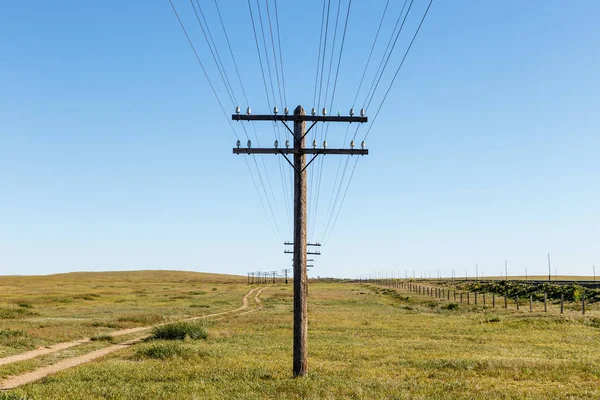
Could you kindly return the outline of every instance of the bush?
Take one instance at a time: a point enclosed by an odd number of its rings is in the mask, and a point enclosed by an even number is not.
[[[152,339],[173,340],[182,340],[187,338],[195,340],[202,339],[207,339],[208,333],[205,323],[199,322],[178,322],[174,323],[155,327],[152,332]]]
[[[184,347],[177,343],[161,342],[163,343],[152,343],[141,347],[136,350],[136,356],[139,358],[164,359],[172,358],[177,357],[185,357],[189,354]]]

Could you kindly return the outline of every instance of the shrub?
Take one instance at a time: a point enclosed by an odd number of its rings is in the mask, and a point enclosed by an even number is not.
[[[447,305],[443,306],[443,310],[444,309],[452,311],[460,309],[459,308],[459,304],[457,303],[448,303]]]
[[[190,354],[186,350],[182,345],[178,343],[163,342],[161,343],[153,343],[140,347],[136,349],[136,354],[137,358],[165,359],[177,357],[185,357]]]
[[[500,322],[500,318],[498,316],[494,316],[492,317],[491,317],[487,319],[486,318],[486,322],[491,323]]]
[[[208,332],[205,324],[201,322],[178,322],[169,324],[158,326],[153,329],[152,334],[152,339],[173,340],[182,340],[188,338],[195,340],[202,339],[206,339],[208,335]]]
[[[27,303],[19,303],[18,306],[22,308],[26,308],[30,309],[34,307],[31,304]]]

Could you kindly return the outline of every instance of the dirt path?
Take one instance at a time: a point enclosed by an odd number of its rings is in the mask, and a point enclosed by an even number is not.
[[[112,345],[108,347],[80,356],[64,360],[49,366],[40,368],[36,370],[6,379],[0,383],[0,390],[9,390],[17,387],[40,379],[57,372],[89,362],[118,350],[122,349],[137,343],[144,339],[147,335],[119,344]],[[248,297],[258,289],[255,288],[248,292],[242,299],[242,306],[233,310],[185,319],[188,321],[228,314],[243,310],[249,307]],[[81,343],[89,342],[89,338],[85,340],[63,343],[53,346],[57,347],[63,344],[64,348],[68,348]],[[261,305],[260,295],[265,288],[262,288],[256,292],[254,300],[258,307]],[[140,328],[134,328],[133,332],[137,332],[150,329],[154,326]],[[128,333],[133,333],[131,329],[114,332],[122,335]],[[21,359],[24,360],[36,357],[40,354],[26,357]],[[35,351],[21,354],[20,356],[29,355]],[[41,354],[48,354],[48,352],[42,352]],[[7,358],[16,358],[16,356],[12,356]],[[165,324],[153,325],[156,326]],[[42,351],[48,349],[41,349]]]
[[[91,342],[89,338],[60,343],[47,347],[40,348],[23,353],[3,358],[0,359],[0,366],[31,359],[44,355],[53,353],[67,349],[82,344]],[[249,307],[249,303],[248,299],[258,288],[254,288],[245,295],[242,300],[242,306],[237,309],[190,318],[186,319],[186,321],[196,320],[216,316],[229,314],[243,310]],[[167,323],[141,327],[120,330],[110,333],[111,337],[119,336],[146,331],[158,326],[166,324]],[[257,298],[264,288],[260,289],[255,297],[255,303]],[[1,383],[0,389],[4,389],[4,383]],[[118,347],[123,345],[114,345]]]
[[[262,292],[266,287],[265,288],[261,288],[256,294],[254,298],[255,304],[256,302],[257,307],[247,311],[237,314],[237,316],[245,315],[257,311],[262,308],[262,301],[259,296],[260,296]],[[224,318],[220,318],[216,320],[219,320]]]

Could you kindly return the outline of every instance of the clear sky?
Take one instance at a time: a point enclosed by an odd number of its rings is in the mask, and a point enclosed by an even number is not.
[[[292,240],[290,225],[290,166],[274,156],[252,157],[231,155],[236,138],[193,54],[168,1],[59,1],[7,2],[0,7],[0,274],[43,274],[68,271],[175,269],[231,273],[290,268],[292,257],[283,254],[283,240]],[[332,224],[355,162],[351,157],[336,204],[336,176],[348,159],[332,155],[310,166],[310,240],[325,241],[310,275],[355,277],[376,274],[432,273],[474,275],[476,262],[484,275],[500,275],[508,259],[508,274],[547,274],[547,252],[558,274],[592,274],[593,263],[600,267],[600,121],[600,2],[594,0],[564,1],[551,0],[461,1],[435,0],[375,123],[360,127],[358,142],[373,125],[366,142],[371,154],[359,160],[336,224]],[[351,106],[362,107],[404,1],[391,0],[358,100],[353,104],[386,1],[352,1],[333,106],[330,102],[348,2],[342,0],[337,32],[335,28],[338,1],[331,2],[323,94],[328,89],[329,100],[314,101],[323,2],[319,0],[277,2],[281,39],[286,105],[292,109],[300,103],[309,111],[315,102],[346,114]],[[247,97],[254,113],[269,113],[274,101],[267,102],[247,1],[218,1]],[[228,115],[234,110],[188,0],[175,0],[175,4]],[[429,1],[415,0],[367,114],[372,120]],[[200,1],[238,104],[245,110],[246,105],[213,1]],[[275,136],[285,138],[285,131],[274,131],[270,123],[245,124],[254,145],[271,146]],[[330,147],[347,146],[345,124],[332,124],[326,136]],[[261,4],[267,46],[275,97],[279,96],[264,0]],[[240,122],[232,124],[245,145],[246,136]],[[334,57],[330,57],[334,31],[337,35]],[[255,22],[259,28],[256,1],[252,1]],[[273,25],[275,2],[269,1]],[[325,131],[314,131],[319,143]],[[330,59],[334,67],[327,81]]]

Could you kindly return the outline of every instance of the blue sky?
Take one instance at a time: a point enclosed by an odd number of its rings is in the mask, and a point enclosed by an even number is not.
[[[230,154],[236,138],[213,95],[167,0],[154,2],[61,2],[14,2],[2,6],[0,24],[0,274],[36,274],[88,270],[178,269],[243,274],[250,271],[290,268],[292,258],[283,254],[282,240],[291,240],[286,191],[291,175],[287,164],[274,157],[246,158]],[[352,277],[379,274],[443,273],[474,274],[476,262],[484,275],[500,275],[507,258],[510,274],[547,274],[547,252],[558,274],[592,274],[592,264],[600,266],[599,161],[600,58],[599,3],[595,1],[436,1],[433,5],[366,141],[371,155],[359,159],[343,207],[311,275]],[[287,107],[313,107],[322,2],[313,0],[297,3],[278,1]],[[353,1],[332,111],[346,113],[352,104],[386,1]],[[269,112],[246,1],[219,2],[245,90],[254,114]],[[337,168],[347,160],[330,156],[315,163],[310,172],[311,240],[324,240]],[[228,114],[234,111],[188,1],[176,0],[176,6]],[[428,3],[416,0],[367,115],[372,118]],[[246,107],[212,1],[201,2],[240,107]],[[392,0],[364,82],[370,84],[403,2]],[[276,134],[269,123],[246,125],[253,142],[270,147]],[[344,147],[345,124],[331,125],[327,135],[329,147]],[[343,1],[333,65],[335,71],[347,1]],[[329,46],[338,2],[332,1]],[[273,214],[263,208],[265,191],[273,205]],[[246,138],[240,122],[234,124],[238,136]],[[255,166],[259,167],[266,190],[261,188]],[[365,88],[355,106],[364,106]],[[357,137],[360,141],[369,126],[363,126]],[[324,71],[328,71],[330,53],[328,48]],[[356,161],[350,159],[346,180]]]

